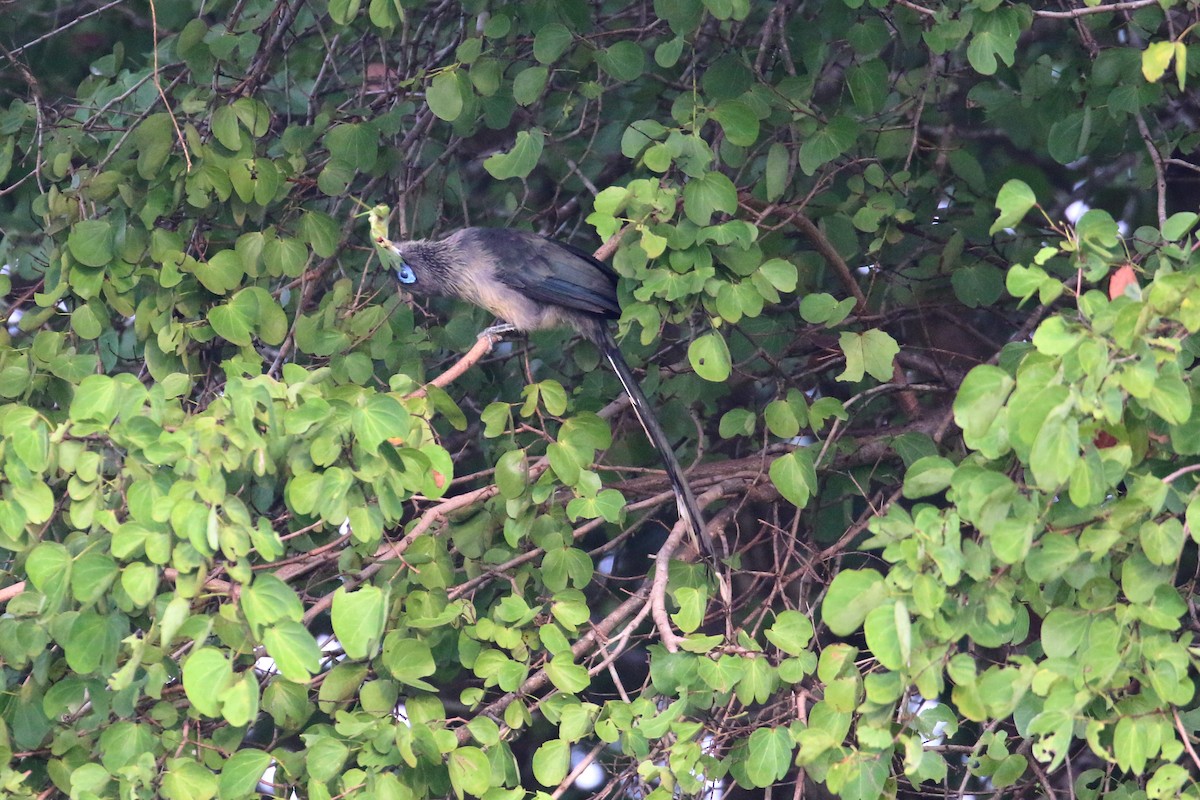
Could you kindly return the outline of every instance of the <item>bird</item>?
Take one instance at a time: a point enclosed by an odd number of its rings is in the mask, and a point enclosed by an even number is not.
[[[395,275],[402,287],[416,295],[455,297],[479,306],[504,322],[480,334],[568,327],[597,346],[617,376],[649,441],[659,453],[674,492],[679,515],[707,557],[719,558],[697,502],[667,436],[613,336],[608,323],[621,315],[616,293],[617,273],[608,265],[573,245],[519,229],[471,227],[459,230],[442,239],[393,242],[377,234],[375,241],[395,255]]]

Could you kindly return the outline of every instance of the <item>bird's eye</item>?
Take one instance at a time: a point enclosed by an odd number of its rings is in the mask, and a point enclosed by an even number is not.
[[[402,261],[396,271],[397,279],[403,284],[409,285],[415,283],[417,279],[415,274],[411,267]]]

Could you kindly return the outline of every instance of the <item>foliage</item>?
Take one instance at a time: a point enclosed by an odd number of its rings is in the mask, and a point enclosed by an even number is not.
[[[0,282],[8,323],[0,338],[0,786],[7,797],[237,798],[252,795],[266,771],[280,797],[559,797],[592,761],[604,766],[603,796],[695,796],[718,780],[730,791],[882,796],[1200,797],[1195,643],[1200,415],[1193,413],[1200,304],[1193,5],[1182,0],[1068,3],[1054,9],[1003,1],[751,3],[746,0],[613,2],[197,1],[168,3],[7,3],[0,113]],[[489,321],[476,309],[403,299],[376,257],[357,200],[396,207],[391,228],[412,239],[470,224],[528,226],[590,249],[604,243],[621,278],[621,342],[677,441],[714,533],[729,543],[732,604],[721,601],[712,569],[678,540],[670,489],[594,348],[562,331],[539,333],[449,380],[429,384]]]

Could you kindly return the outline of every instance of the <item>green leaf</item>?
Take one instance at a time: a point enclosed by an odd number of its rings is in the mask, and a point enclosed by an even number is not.
[[[525,106],[533,105],[539,99],[547,83],[549,72],[545,66],[534,66],[522,70],[513,81],[513,95],[518,104]]]
[[[1046,418],[1036,436],[1029,458],[1030,467],[1039,486],[1047,490],[1054,490],[1066,482],[1080,456],[1080,447],[1078,419],[1073,415],[1073,404],[1069,401],[1053,410]]]
[[[564,692],[575,694],[590,686],[590,678],[585,668],[573,662],[570,652],[556,655],[545,665],[546,673],[555,687]]]
[[[881,59],[871,59],[856,66],[847,73],[847,84],[856,108],[861,114],[868,115],[875,114],[883,108],[890,85],[887,64]]]
[[[320,670],[320,650],[312,634],[298,622],[284,620],[273,624],[264,631],[262,641],[269,654],[274,660],[281,674],[290,681],[304,683]]]
[[[383,663],[391,675],[398,680],[409,685],[433,691],[432,686],[421,679],[435,673],[437,668],[429,645],[422,640],[390,634],[386,637],[382,657]]]
[[[426,101],[433,114],[444,121],[453,122],[461,115],[464,105],[463,91],[458,78],[456,71],[441,71],[433,77],[426,91]]]
[[[905,475],[903,486],[903,494],[906,498],[915,499],[940,493],[950,486],[955,467],[951,461],[940,456],[926,456],[918,459],[910,465]]]
[[[766,198],[768,202],[774,202],[782,196],[786,188],[790,161],[790,153],[784,145],[777,142],[772,144],[768,150],[766,162],[764,169]]]
[[[377,452],[380,444],[390,439],[405,439],[409,438],[412,425],[411,418],[407,410],[394,397],[384,394],[369,395],[364,404],[354,409],[351,415],[351,425],[355,436],[359,443],[370,452]]]
[[[70,625],[69,632],[63,644],[68,666],[77,673],[84,675],[109,670],[115,663],[120,640],[127,632],[127,626],[122,617],[104,616],[89,609],[80,613]]]
[[[342,774],[346,761],[350,755],[350,750],[348,746],[333,735],[328,734],[318,737],[314,736],[315,741],[311,742],[306,749],[304,766],[310,776],[319,781],[330,781]]]
[[[797,656],[805,654],[814,634],[812,623],[806,615],[798,611],[786,610],[777,615],[773,624],[765,632],[766,638],[779,649],[791,655]]]
[[[686,634],[695,632],[700,626],[703,621],[707,607],[707,592],[693,587],[682,587],[674,591],[674,598],[680,609],[671,615],[671,619],[680,630]]]
[[[271,573],[259,573],[249,587],[243,589],[240,600],[241,609],[252,628],[260,629],[277,622],[287,620],[298,622],[303,618],[304,608],[296,592],[286,583]]]
[[[744,672],[735,689],[736,697],[745,705],[767,702],[774,693],[779,683],[777,670],[764,658],[743,658]]]
[[[1092,114],[1090,106],[1085,106],[1082,110],[1070,113],[1057,120],[1051,127],[1047,135],[1048,152],[1058,163],[1066,165],[1072,163],[1087,153],[1092,131]]]
[[[871,652],[885,668],[897,671],[904,669],[907,665],[911,649],[911,623],[903,604],[898,602],[889,602],[876,607],[867,614],[863,627],[867,644]]]
[[[648,145],[652,145],[666,134],[667,130],[660,122],[650,119],[636,121],[627,126],[622,134],[621,145],[622,154],[628,158],[634,158],[644,151]]]
[[[1014,8],[1005,7],[996,9],[990,13],[976,14],[973,26],[973,35],[967,50],[968,59],[975,70],[983,75],[994,75],[997,68],[997,57],[1008,66],[1013,65],[1017,43],[1020,33],[1019,12]]]
[[[567,741],[560,739],[549,739],[541,744],[535,752],[532,761],[532,768],[535,779],[542,785],[546,787],[557,787],[566,776],[570,765],[570,745]]]
[[[220,697],[232,680],[233,674],[229,660],[223,652],[213,647],[202,647],[191,654],[183,666],[183,686],[189,701],[201,714],[213,718],[220,718],[221,701]]]
[[[133,139],[138,152],[136,167],[138,175],[144,179],[149,180],[156,178],[168,160],[177,140],[171,115],[163,113],[149,115],[134,131]]]
[[[336,253],[341,241],[341,236],[338,223],[329,215],[319,211],[306,211],[301,219],[301,230],[305,239],[309,244],[315,254],[322,258],[330,258]]]
[[[734,214],[737,209],[737,191],[732,181],[720,172],[706,172],[701,175],[693,178],[686,183],[683,190],[685,215],[696,225],[707,226],[710,222],[713,214],[719,212]]]
[[[528,460],[524,450],[512,450],[503,454],[497,461],[495,474],[497,487],[504,499],[513,499],[519,497],[526,491],[530,477]]]
[[[1087,246],[1093,251],[1106,255],[1110,254],[1120,243],[1120,234],[1119,227],[1115,219],[1106,211],[1102,209],[1090,209],[1077,221],[1075,226],[1076,234],[1081,243]]]
[[[894,376],[893,363],[895,357],[899,352],[899,346],[891,336],[885,332],[877,329],[871,329],[862,334],[844,332],[840,335],[839,344],[846,358],[846,368],[836,379],[840,381],[857,382],[863,378],[864,371],[881,382],[890,382]]]
[[[831,295],[824,293],[814,293],[803,296],[800,305],[800,316],[807,322],[814,324],[823,324],[831,327],[838,324],[848,316],[853,309],[856,301],[851,296],[839,302]]]
[[[481,798],[491,787],[492,770],[486,754],[479,747],[465,746],[453,750],[446,759],[450,781],[457,797],[462,798],[465,793]]]
[[[654,58],[657,65],[665,69],[673,67],[679,60],[682,54],[685,43],[684,37],[677,37],[659,43],[655,49]]]
[[[349,25],[358,15],[360,8],[361,0],[330,0],[328,7],[330,17],[337,25]]]
[[[719,434],[724,440],[738,436],[752,436],[756,429],[756,418],[754,413],[748,409],[736,408],[730,410],[723,415],[719,424]]]
[[[35,525],[41,525],[49,521],[54,514],[55,506],[55,497],[48,485],[43,481],[35,479],[21,485],[15,485],[10,489],[12,497],[20,506],[25,516],[26,521]]]
[[[71,327],[82,339],[89,340],[97,339],[103,331],[102,322],[91,305],[83,305],[75,309],[71,316]]]
[[[791,767],[794,743],[787,727],[760,727],[753,732],[749,739],[745,767],[746,775],[754,787],[763,788],[774,785],[783,778]]]
[[[717,120],[729,142],[735,145],[747,147],[753,145],[758,139],[760,126],[759,119],[752,109],[747,104],[737,100],[726,100],[718,104],[712,113],[713,118]]]
[[[836,116],[830,120],[829,124],[810,135],[801,146],[798,157],[799,166],[806,175],[813,175],[818,168],[847,152],[856,142],[860,129],[859,124],[848,116]]]
[[[241,149],[242,141],[238,117],[232,106],[226,105],[219,107],[215,110],[211,119],[211,126],[214,137],[222,146],[231,151],[237,152]]]
[[[646,53],[635,41],[627,40],[621,40],[596,55],[596,60],[601,69],[620,82],[629,82],[638,79],[645,70]]]
[[[585,460],[577,450],[560,442],[554,442],[547,446],[547,455],[551,468],[563,483],[572,486],[576,485],[580,479],[582,469],[586,464]]]
[[[367,585],[353,592],[346,592],[343,586],[335,591],[332,602],[331,619],[334,632],[349,659],[372,658],[382,638],[386,617],[388,596],[384,591],[376,587]]]
[[[806,448],[799,448],[772,461],[769,470],[770,479],[782,496],[798,508],[805,508],[818,487],[816,473],[811,453]]]
[[[44,594],[51,594],[57,586],[66,586],[69,581],[72,559],[66,547],[59,543],[45,540],[35,546],[26,559],[25,572],[33,586]]]
[[[1139,533],[1140,543],[1147,558],[1152,564],[1168,566],[1175,565],[1181,553],[1185,537],[1183,525],[1178,519],[1171,518],[1159,523],[1149,520],[1142,524]]]
[[[1030,209],[1036,205],[1036,198],[1033,192],[1025,182],[1017,179],[1010,179],[1004,185],[998,194],[995,206],[1000,212],[996,220],[989,229],[989,235],[994,235],[1021,222]]]
[[[864,622],[868,614],[886,600],[887,588],[882,577],[877,571],[870,569],[844,570],[836,575],[831,583],[821,606],[822,619],[834,635],[847,636],[857,630]]]
[[[247,726],[257,718],[259,706],[259,689],[257,680],[252,673],[243,673],[221,696],[222,716],[229,724],[238,727]]]
[[[781,292],[792,292],[796,290],[799,274],[796,266],[791,262],[778,258],[773,258],[764,262],[759,266],[758,271],[774,288]]]
[[[1194,227],[1200,216],[1193,212],[1177,212],[1168,217],[1162,227],[1162,234],[1165,240],[1173,242],[1181,239],[1190,230]]]
[[[713,331],[692,341],[688,349],[689,362],[698,375],[706,380],[719,383],[728,379],[732,366],[730,353],[724,338],[718,333]]]
[[[159,580],[157,569],[139,561],[125,566],[120,573],[122,588],[137,607],[142,608],[147,607],[154,598]]]
[[[1174,56],[1175,50],[1174,41],[1152,41],[1141,54],[1141,72],[1148,83],[1157,83],[1169,67]]]
[[[1010,375],[998,367],[987,365],[980,365],[973,368],[962,382],[953,405],[955,423],[963,430],[964,440],[969,447],[979,448],[983,440],[997,423],[1015,383]]]
[[[767,406],[764,412],[764,421],[772,434],[783,439],[791,439],[799,434],[803,421],[797,415],[793,405],[783,400],[773,400]]]
[[[253,308],[249,308],[246,303],[236,304],[232,303],[216,306],[209,309],[207,317],[215,332],[225,340],[240,346],[249,346],[252,342],[251,336],[256,319]]]
[[[654,12],[660,18],[666,20],[672,31],[680,38],[693,32],[704,18],[704,7],[701,0],[654,0]]]
[[[223,250],[214,254],[205,262],[198,262],[195,267],[195,273],[196,277],[204,287],[214,294],[222,295],[239,286],[245,275],[245,268],[239,255],[233,250]]]
[[[97,268],[108,266],[114,257],[113,244],[113,229],[111,223],[106,219],[84,220],[73,225],[67,239],[67,246],[73,258],[84,266]]]
[[[526,178],[538,164],[544,145],[545,133],[539,129],[518,131],[513,148],[509,152],[493,154],[484,160],[484,167],[496,180],[504,180],[510,178]]]
[[[110,587],[118,575],[118,566],[111,556],[101,552],[92,552],[82,553],[76,560],[71,570],[71,582],[72,594],[79,603],[90,604],[99,600]]]
[[[542,64],[550,64],[557,60],[567,49],[573,41],[573,37],[569,29],[560,23],[552,22],[539,28],[534,38],[533,51],[535,59]]]
[[[951,276],[951,282],[956,296],[967,306],[971,308],[990,307],[999,300],[1004,290],[1005,280],[1005,273],[993,265],[981,263],[957,268]]]
[[[378,133],[373,125],[362,123],[349,123],[336,125],[325,135],[324,140],[332,158],[340,160],[352,169],[363,172],[370,171],[375,165],[378,155]]]
[[[270,754],[261,750],[248,748],[239,750],[227,759],[223,765],[218,783],[218,792],[221,800],[233,800],[250,796],[256,789],[272,759]]]
[[[1170,363],[1163,366],[1149,394],[1143,401],[1148,408],[1168,423],[1174,425],[1181,425],[1190,419],[1192,412],[1191,394],[1182,379],[1178,364]]]
[[[71,402],[69,416],[74,422],[95,422],[106,426],[111,424],[117,415],[120,392],[119,386],[111,377],[104,375],[90,375],[81,381]]]
[[[163,767],[160,788],[160,795],[167,800],[210,800],[217,795],[218,787],[218,779],[209,767],[187,758],[173,758],[167,760]]]

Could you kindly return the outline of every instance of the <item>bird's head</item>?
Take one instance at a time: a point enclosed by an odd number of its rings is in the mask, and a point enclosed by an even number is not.
[[[426,295],[452,294],[447,283],[450,278],[450,256],[442,242],[421,241],[389,242],[390,259],[394,274],[401,287],[415,294]]]

